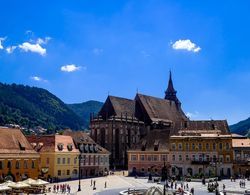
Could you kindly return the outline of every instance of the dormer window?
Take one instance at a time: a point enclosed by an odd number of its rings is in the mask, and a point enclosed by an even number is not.
[[[93,145],[90,145],[89,148],[90,152],[94,152],[93,149]]]
[[[31,143],[31,145],[34,149],[35,148],[37,144],[35,143]]]
[[[98,151],[98,149],[96,145],[93,146],[94,150],[94,153],[97,153]]]
[[[63,144],[59,143],[57,146],[59,151],[62,151],[63,149]]]
[[[84,151],[88,153],[89,151],[89,146],[86,144],[84,147]]]
[[[19,142],[19,146],[20,150],[25,150],[25,146]]]
[[[79,144],[79,149],[82,154],[84,151],[84,145],[83,144]]]
[[[67,147],[68,151],[72,151],[73,149],[73,148],[72,144],[68,144]]]

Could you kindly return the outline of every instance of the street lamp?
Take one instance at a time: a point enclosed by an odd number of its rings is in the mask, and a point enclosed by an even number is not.
[[[82,155],[83,149],[83,145],[84,144],[80,143],[78,145],[79,152],[80,152],[78,157],[79,163],[79,170],[78,174],[79,180],[78,188],[78,192],[81,191],[81,165]]]
[[[78,192],[81,191],[81,168],[80,170],[81,164],[81,151],[78,158],[79,162],[79,169],[78,173],[79,181],[78,188]]]

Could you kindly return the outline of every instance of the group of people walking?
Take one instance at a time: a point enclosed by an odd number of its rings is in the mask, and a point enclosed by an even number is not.
[[[56,185],[54,185],[53,188],[53,192],[56,193],[70,193],[71,191],[71,186],[68,184],[59,184],[61,185],[58,184]]]

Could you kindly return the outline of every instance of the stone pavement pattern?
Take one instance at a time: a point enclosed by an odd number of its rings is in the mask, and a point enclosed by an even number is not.
[[[152,186],[159,185],[160,187],[160,184],[153,183],[149,183],[148,184],[147,179],[136,179],[132,177],[125,177],[121,175],[110,175],[106,177],[93,178],[92,180],[96,180],[96,190],[93,190],[93,186],[90,186],[91,182],[91,179],[83,179],[81,181],[81,192],[77,192],[78,186],[78,180],[72,181],[64,182],[61,184],[65,183],[70,184],[71,188],[72,195],[116,195],[120,194],[118,192],[122,190],[137,188],[147,188]],[[232,182],[229,180],[225,180],[218,182],[219,184],[219,189],[222,190],[222,185],[225,184],[227,190],[245,191],[246,189],[250,189],[250,181],[246,181],[246,187],[244,188],[240,188],[239,184],[240,180],[236,180],[236,182]],[[202,185],[201,182],[188,182],[189,186],[189,190],[193,187],[194,187],[195,195],[202,195],[213,194],[207,192],[207,185]],[[106,181],[107,183],[107,188],[104,187],[105,183]],[[53,190],[53,184],[50,184],[50,186]],[[49,194],[54,194],[56,193],[50,192],[52,193],[46,193]],[[180,183],[178,183],[178,188],[180,185]],[[61,194],[62,193],[58,193],[56,194]]]

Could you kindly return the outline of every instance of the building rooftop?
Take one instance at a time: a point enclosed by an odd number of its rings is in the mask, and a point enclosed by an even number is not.
[[[35,150],[39,152],[79,152],[79,151],[75,146],[73,140],[71,136],[63,135],[43,135],[39,136],[37,135],[33,135],[31,136],[27,136],[27,138]]]
[[[32,154],[37,154],[37,153],[33,148],[26,138],[25,136],[20,129],[12,128],[0,127],[0,154]]]
[[[66,135],[70,136],[72,137],[76,147],[76,148],[80,149],[78,147],[79,144],[83,144],[84,145],[83,152],[86,153],[96,153],[109,154],[109,151],[99,145],[89,136],[85,133],[81,131],[77,131],[65,130],[63,134]]]

